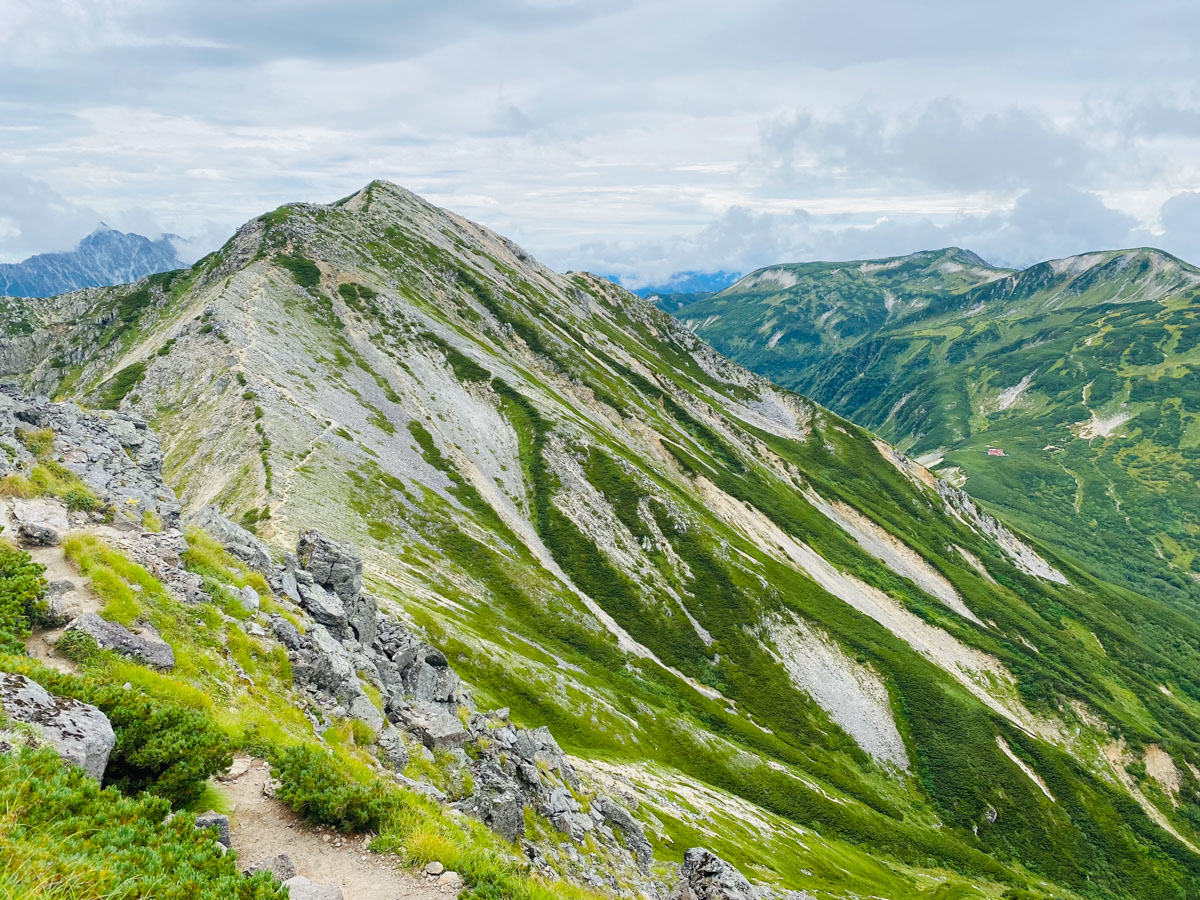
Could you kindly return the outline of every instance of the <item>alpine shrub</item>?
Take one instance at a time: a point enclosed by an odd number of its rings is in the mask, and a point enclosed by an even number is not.
[[[42,577],[44,566],[34,562],[28,554],[6,541],[0,540],[0,652],[22,654],[24,650],[22,639],[29,634],[30,621],[41,609],[47,581]]]
[[[297,745],[275,752],[271,759],[273,773],[281,784],[275,795],[309,822],[333,826],[345,832],[377,831],[397,801],[380,780],[373,780],[370,785],[364,785],[350,779],[327,753],[314,747]]]
[[[167,801],[146,795],[133,798],[100,786],[76,767],[64,765],[51,750],[25,750],[17,754],[0,754],[0,809],[5,810],[0,835],[0,894],[31,899],[68,896],[80,900],[217,900],[284,900],[288,892],[265,872],[246,877],[237,871],[234,855],[225,856],[207,832],[195,829],[193,816],[179,815],[166,822]]]

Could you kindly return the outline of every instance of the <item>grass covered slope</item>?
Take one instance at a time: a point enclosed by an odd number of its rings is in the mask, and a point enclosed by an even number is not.
[[[1102,252],[1043,263],[1021,272],[991,268],[965,251],[945,250],[887,260],[778,266],[752,274],[722,293],[684,308],[679,314],[690,327],[732,357],[782,384],[805,392],[953,477],[967,476],[971,493],[1021,527],[1093,567],[1106,579],[1195,608],[1200,598],[1193,576],[1200,574],[1200,503],[1195,487],[1200,438],[1200,271],[1158,250]]]
[[[1050,543],[1030,548],[848,421],[729,362],[664,313],[602,279],[549,272],[504,238],[378,181],[336,205],[289,205],[247,224],[222,250],[188,270],[122,288],[73,294],[21,312],[38,327],[4,342],[2,360],[30,386],[145,415],[162,435],[167,475],[189,508],[213,502],[282,549],[306,526],[361,546],[370,588],[387,608],[410,617],[453,662],[484,706],[510,706],[519,723],[547,726],[586,766],[637,796],[658,857],[678,860],[689,845],[707,843],[755,878],[828,896],[1186,897],[1199,891],[1200,627],[1161,602],[1105,586]]]

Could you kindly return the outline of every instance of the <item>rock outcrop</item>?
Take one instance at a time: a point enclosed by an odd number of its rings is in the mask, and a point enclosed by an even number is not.
[[[207,506],[189,520],[191,524],[198,526],[223,545],[229,553],[253,569],[263,574],[270,574],[275,568],[269,549],[254,534],[226,518],[215,507]]]
[[[24,676],[11,673],[0,673],[0,709],[8,719],[29,725],[41,740],[51,747],[66,761],[80,767],[92,778],[102,781],[112,749],[115,745],[115,734],[106,716],[98,708],[75,700],[52,695],[39,684]]]
[[[67,510],[61,503],[43,498],[26,499],[14,498],[11,504],[11,515],[16,525],[16,533],[24,543],[37,546],[48,546],[58,544],[69,529]]]
[[[379,612],[376,600],[362,588],[362,561],[355,549],[315,531],[304,531],[294,553],[268,576],[278,591],[291,599],[308,618],[303,631],[279,614],[269,620],[274,637],[287,649],[295,682],[327,715],[361,719],[375,731],[379,759],[399,774],[411,756],[402,734],[408,734],[428,750],[458,752],[459,765],[470,774],[475,790],[454,805],[483,822],[507,840],[516,842],[525,837],[525,808],[539,812],[574,843],[594,839],[628,861],[629,869],[645,874],[652,860],[651,846],[637,818],[617,800],[600,793],[590,796],[587,813],[579,799],[585,790],[580,777],[547,728],[525,730],[509,723],[507,709],[481,713],[443,652],[425,642],[403,624]],[[229,551],[242,540],[236,532],[222,526],[217,533]],[[443,801],[440,790],[396,775],[401,782]],[[382,715],[368,694],[369,687],[379,692],[383,703]]]
[[[707,849],[693,848],[687,851],[680,872],[680,881],[666,900],[760,900],[767,892],[754,886],[735,868]]]
[[[84,411],[72,403],[25,396],[8,384],[0,387],[0,443],[11,449],[7,456],[0,454],[0,474],[27,472],[39,463],[54,462],[75,476],[109,508],[117,524],[125,522],[141,523],[146,512],[156,516],[167,530],[179,527],[181,505],[162,479],[163,454],[158,439],[144,420],[126,413]],[[40,456],[25,445],[30,431],[50,430],[51,446],[38,449]],[[37,536],[43,543],[50,535],[42,533]]]
[[[375,642],[377,602],[362,590],[362,559],[355,550],[331,540],[317,531],[308,530],[302,533],[296,551],[297,562],[311,577],[311,582],[301,584],[300,592],[306,606],[322,624],[340,629],[347,625],[362,646],[369,647]]]
[[[169,670],[175,666],[174,652],[169,644],[148,628],[136,633],[117,623],[106,620],[93,613],[88,613],[71,622],[67,629],[89,634],[102,649],[107,649],[156,669]]]

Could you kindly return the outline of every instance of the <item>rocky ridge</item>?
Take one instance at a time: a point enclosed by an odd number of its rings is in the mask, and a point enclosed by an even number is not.
[[[470,777],[476,788],[453,805],[485,823],[508,841],[520,843],[526,838],[526,807],[544,816],[565,838],[581,846],[588,835],[595,839],[586,860],[577,852],[574,877],[597,886],[638,885],[639,892],[653,897],[658,889],[649,878],[652,850],[640,823],[622,803],[588,787],[547,728],[523,729],[508,722],[508,710],[480,711],[444,654],[379,609],[377,599],[362,588],[362,559],[354,549],[312,530],[302,532],[295,550],[277,564],[257,537],[208,507],[194,517],[192,527],[204,527],[225,549],[268,578],[286,615],[258,613],[263,626],[250,626],[262,639],[275,638],[288,651],[299,699],[309,707],[318,737],[334,720],[361,720],[375,733],[378,758],[398,782],[444,803],[450,802],[440,789],[402,774],[412,754],[445,753],[450,768]],[[87,415],[71,404],[25,397],[9,389],[0,413],[0,431],[17,437],[22,422],[53,431],[51,448],[12,461],[14,472],[63,460],[85,485],[94,486],[103,506],[92,517],[70,511],[57,499],[40,499],[38,517],[16,515],[19,537],[27,544],[57,544],[70,530],[98,532],[158,576],[188,603],[206,597],[203,585],[180,562],[185,543],[174,493],[161,482],[156,436],[135,418]],[[0,732],[0,748],[44,742],[99,781],[115,738],[103,712],[79,702],[54,697],[24,676],[0,673],[0,708],[13,721],[30,727],[30,733]],[[144,623],[133,631],[90,612],[71,617],[65,630],[86,633],[100,646],[159,670],[174,666],[173,649]],[[149,508],[177,526],[159,533],[144,530],[132,517]],[[559,857],[553,845],[525,840],[526,857],[551,874],[547,853]],[[257,610],[262,599],[248,586],[242,599],[247,610]],[[584,814],[579,799],[587,796],[590,811]],[[226,817],[215,817],[214,823],[228,829]],[[131,452],[114,453],[113,443]]]
[[[352,709],[395,730],[415,772],[430,753],[445,762],[472,727],[470,706],[511,709],[508,722],[551,725],[556,741],[585,763],[611,760],[649,840],[671,857],[700,842],[758,877],[829,894],[909,897],[925,889],[909,865],[934,859],[943,879],[999,894],[1032,871],[1067,890],[1082,877],[1066,861],[1084,858],[1117,895],[1129,879],[1106,876],[1103,858],[1148,859],[1104,823],[1124,820],[1103,784],[1142,796],[1182,836],[1192,827],[1147,781],[1122,780],[1099,749],[1119,733],[1139,748],[1149,722],[1180,773],[1198,762],[1185,739],[1192,713],[1171,697],[1187,697],[1195,627],[1155,616],[1124,622],[1124,602],[1047,544],[1027,545],[1046,566],[1022,568],[999,530],[948,509],[936,481],[905,477],[867,432],[725,360],[685,327],[598,277],[550,272],[505,239],[392,186],[378,182],[333,205],[293,204],[246,224],[219,253],[172,277],[40,304],[34,334],[0,341],[0,363],[25,385],[114,406],[152,421],[163,438],[165,475],[186,508],[242,560],[269,560],[288,614],[314,624],[292,633],[262,613],[246,626],[287,642],[318,729]],[[600,827],[589,797],[545,802],[569,833],[544,856],[583,860]],[[492,772],[439,786],[455,802],[472,801],[481,782],[496,783],[476,814],[515,822],[507,749]],[[353,547],[362,564],[323,565],[321,548],[296,545],[311,530]],[[121,540],[149,561],[174,538],[130,534]],[[1174,861],[1144,877],[1164,890],[1189,878]],[[1172,831],[1143,822],[1136,841],[1173,843]],[[1066,773],[1048,800],[1032,774]],[[1137,698],[1139,713],[1111,693],[1114,683]],[[378,616],[401,622],[409,635],[391,635]],[[468,736],[462,754],[486,755]],[[1149,639],[1162,622],[1172,640]]]

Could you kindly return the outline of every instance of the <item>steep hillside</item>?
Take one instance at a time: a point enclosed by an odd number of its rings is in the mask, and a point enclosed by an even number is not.
[[[952,479],[967,478],[967,490],[1011,521],[1096,569],[1103,577],[1146,593],[1167,596],[1195,611],[1200,600],[1200,499],[1195,487],[1200,446],[1200,271],[1162,252],[1146,249],[1099,253],[1042,263],[1019,273],[991,268],[964,251],[948,250],[880,261],[780,266],[754,273],[720,294],[687,307],[679,314],[699,335],[750,367],[849,416]]]
[[[1047,542],[1034,548],[957,491],[846,420],[729,362],[661,310],[597,277],[551,273],[506,239],[379,181],[332,206],[289,205],[247,224],[218,252],[191,267],[124,287],[81,292],[18,310],[34,328],[0,343],[0,368],[26,387],[143,415],[162,436],[165,474],[188,513],[214,503],[282,554],[307,527],[362,548],[365,581],[384,613],[406,619],[455,666],[482,708],[508,706],[517,725],[548,726],[582,772],[639,802],[638,815],[658,859],[678,861],[695,844],[708,846],[752,878],[824,897],[1181,897],[1200,893],[1200,625],[1160,601],[1105,586]],[[949,264],[988,271],[969,257]]]
[[[47,297],[82,288],[126,283],[154,273],[175,269],[182,264],[169,235],[153,241],[141,235],[121,232],[101,225],[70,251],[35,255],[18,263],[0,263],[0,296],[19,297]]]

